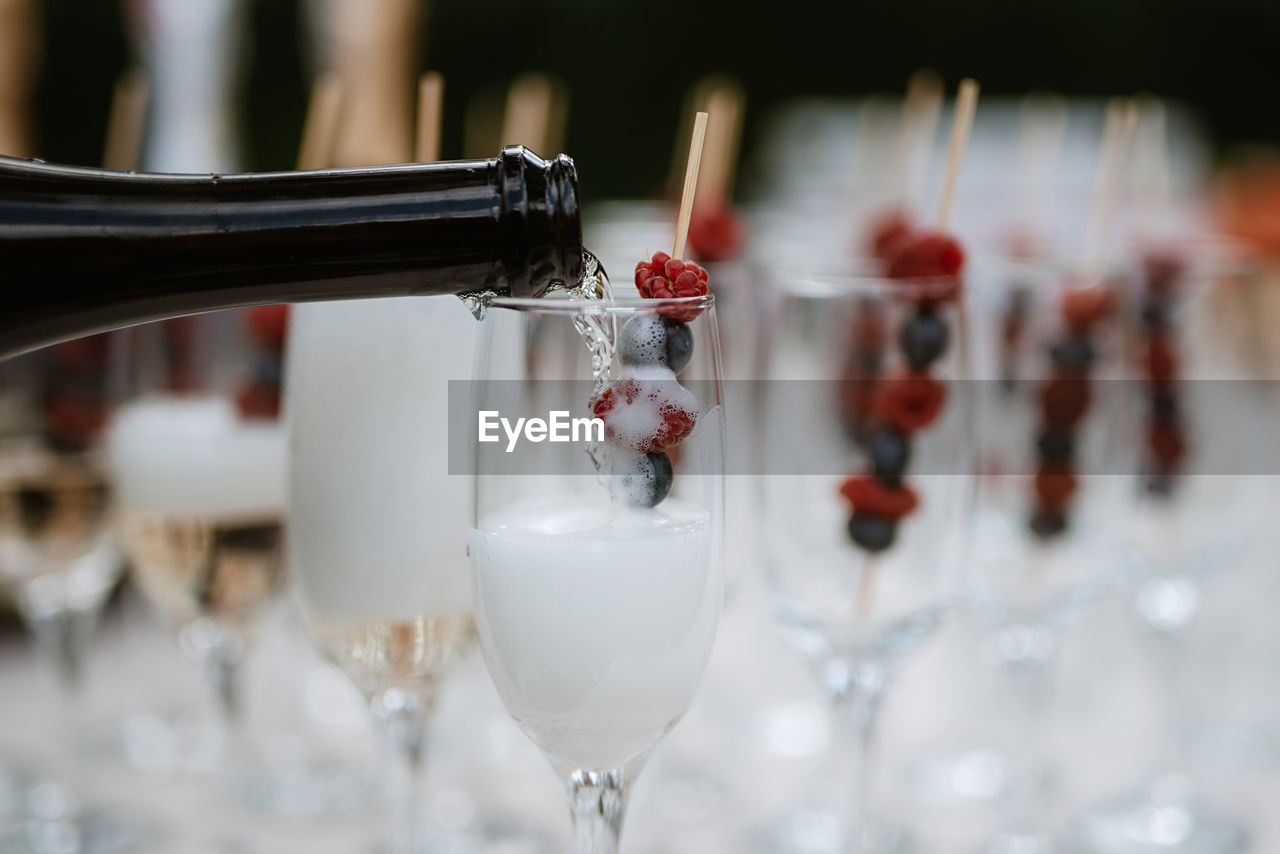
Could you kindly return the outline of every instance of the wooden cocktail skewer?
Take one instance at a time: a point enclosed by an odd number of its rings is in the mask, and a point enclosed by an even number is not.
[[[413,101],[414,59],[424,5],[422,0],[382,0],[374,4],[363,0],[330,0],[326,27],[333,46],[333,68],[341,77],[345,111],[334,147],[333,165],[348,167],[406,162],[412,155],[413,124],[410,112]]]
[[[24,158],[35,154],[31,123],[31,93],[38,64],[39,50],[37,34],[35,0],[0,0],[0,154]]]
[[[945,169],[935,224],[938,231],[945,231],[949,222],[960,170],[971,131],[979,90],[976,80],[965,78],[960,84],[954,113]]]
[[[508,93],[500,140],[502,145],[523,145],[538,154],[548,156],[553,153],[547,149],[551,134],[551,125],[556,100],[554,83],[545,75],[535,72],[525,72],[512,81]]]
[[[1104,270],[1113,220],[1121,197],[1122,181],[1135,122],[1135,111],[1131,100],[1117,98],[1109,102],[1099,160],[1098,181],[1095,190],[1095,204],[1086,232],[1081,269],[1086,284],[1094,284]]]
[[[696,189],[699,169],[706,133],[708,114],[704,112],[698,112],[695,118],[676,228],[672,258],[679,259],[683,257]]]
[[[418,93],[418,108],[415,151],[415,161],[420,162],[434,162],[440,159],[443,100],[443,76],[437,72],[428,72],[420,77]]]
[[[926,171],[941,105],[943,89],[940,77],[930,69],[919,69],[910,78],[903,104],[899,140],[894,159],[891,204],[901,210],[909,209],[916,189],[917,175]],[[924,163],[920,164],[917,149],[924,140]]]
[[[1165,223],[1165,212],[1168,206],[1170,182],[1166,133],[1166,113],[1163,101],[1153,97],[1142,98],[1136,106],[1138,113],[1139,132],[1137,145],[1141,166],[1138,187],[1138,200],[1143,238],[1153,242],[1158,240]]]
[[[1023,103],[1020,133],[1016,217],[1033,236],[1044,230],[1046,214],[1050,207],[1053,182],[1066,125],[1066,108],[1059,96],[1040,93],[1027,96]]]
[[[707,96],[704,108],[708,116],[705,145],[695,197],[695,206],[725,207],[730,202],[740,138],[744,99],[740,86],[726,81],[712,90]]]
[[[314,170],[324,168],[332,164],[341,111],[342,91],[341,81],[335,72],[325,72],[318,76],[313,84],[296,166],[300,170]]]
[[[122,74],[115,84],[102,160],[103,166],[108,169],[123,171],[136,169],[140,161],[150,95],[148,76],[142,68],[133,68]]]

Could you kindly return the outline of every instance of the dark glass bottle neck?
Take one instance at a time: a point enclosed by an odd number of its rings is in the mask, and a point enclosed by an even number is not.
[[[576,169],[567,156],[545,161],[521,147],[508,147],[495,159],[343,170],[225,175],[159,175],[76,168],[0,157],[0,357],[73,336],[178,315],[257,304],[492,290],[519,296],[540,296],[555,282],[576,282],[583,270]]]

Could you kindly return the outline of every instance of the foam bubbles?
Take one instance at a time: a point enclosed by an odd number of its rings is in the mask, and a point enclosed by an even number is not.
[[[275,422],[239,420],[231,403],[224,398],[151,396],[123,406],[115,415],[108,438],[108,457],[119,502],[125,510],[188,516],[209,516],[221,519],[252,518],[283,513],[285,485],[285,439],[281,427]]]

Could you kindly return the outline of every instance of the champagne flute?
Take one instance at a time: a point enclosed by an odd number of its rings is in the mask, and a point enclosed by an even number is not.
[[[482,328],[473,403],[456,423],[474,438],[475,510],[470,548],[477,627],[484,658],[500,697],[519,726],[546,756],[568,794],[575,850],[583,854],[616,852],[631,786],[654,748],[686,712],[709,656],[721,605],[722,577],[719,557],[723,508],[724,435],[713,297],[676,300],[496,299],[489,304]],[[503,418],[599,417],[603,424],[566,441],[518,441],[510,453],[477,435],[477,417],[496,412]]]
[[[872,823],[869,790],[878,710],[901,669],[937,630],[958,589],[974,471],[964,302],[932,302],[928,297],[932,281],[888,280],[875,275],[809,273],[793,266],[771,270],[760,403],[764,474],[760,494],[773,611],[786,638],[809,659],[829,696],[845,740],[840,754],[854,762],[851,793],[836,785],[845,851],[892,851],[903,839],[898,831]],[[922,329],[934,344],[924,385],[891,377],[905,360],[898,343]],[[917,505],[913,513],[887,505],[870,514],[856,490],[890,482],[886,495]],[[913,388],[927,391],[922,423],[904,424],[894,402]],[[858,498],[852,516],[841,491]],[[772,832],[788,838],[793,831],[785,824]],[[796,847],[798,841],[783,837],[781,847]]]
[[[1069,826],[1070,841],[1080,850],[1102,852],[1132,851],[1222,854],[1246,849],[1250,837],[1247,824],[1204,797],[1194,778],[1183,735],[1184,642],[1207,596],[1239,567],[1264,535],[1270,484],[1260,467],[1272,442],[1262,360],[1255,318],[1235,300],[1248,299],[1247,270],[1226,268],[1203,254],[1165,246],[1148,254],[1142,266],[1137,297],[1128,318],[1133,343],[1129,384],[1134,402],[1127,461],[1129,472],[1124,538],[1132,568],[1126,589],[1133,622],[1144,643],[1159,687],[1159,706],[1165,716],[1157,764],[1127,793],[1083,810]]]
[[[178,628],[179,646],[202,670],[210,691],[209,709],[216,726],[202,734],[212,736],[190,745],[181,760],[201,768],[207,763],[224,773],[229,789],[243,789],[252,764],[245,742],[241,673],[246,651],[283,581],[284,435],[276,415],[279,404],[279,354],[287,316],[281,308],[211,314],[135,328],[124,333],[124,394],[112,417],[108,449],[112,479],[119,500],[118,529],[138,587],[153,608]]]
[[[461,302],[448,296],[299,306],[292,331],[288,364],[290,547],[293,582],[310,636],[362,692],[389,751],[389,851],[400,854],[416,851],[420,840],[415,808],[427,723],[442,683],[473,645],[475,633],[466,568],[466,539],[469,493],[466,477],[450,477],[446,407],[450,378],[467,379],[467,363],[456,356],[470,351],[476,325]]]
[[[84,777],[78,763],[91,702],[84,689],[85,656],[103,606],[120,576],[123,564],[111,531],[113,497],[105,471],[101,442],[109,392],[113,337],[100,335],[69,342],[0,363],[0,586],[10,595],[61,689],[57,745],[69,749],[46,773],[47,780],[27,780],[18,775],[7,783],[22,796],[13,827],[0,827],[0,847],[12,844],[23,850],[46,851],[69,845],[106,850],[125,850],[138,844],[137,829],[109,811],[81,806],[77,801],[86,793],[64,785],[71,779]]]
[[[1054,665],[1068,629],[1089,614],[1119,574],[1109,552],[1118,504],[1116,466],[1121,426],[1119,399],[1125,354],[1120,326],[1114,317],[1118,292],[1101,284],[1086,288],[1064,271],[1046,263],[1003,258],[981,259],[973,290],[978,438],[979,480],[971,551],[973,571],[966,604],[991,659],[1001,668],[1010,696],[1009,716],[1000,722],[1007,732],[1005,750],[995,759],[1011,787],[1003,825],[989,844],[989,851],[1052,849],[1043,723],[1050,709]],[[1084,317],[1081,307],[1090,307],[1096,314]]]

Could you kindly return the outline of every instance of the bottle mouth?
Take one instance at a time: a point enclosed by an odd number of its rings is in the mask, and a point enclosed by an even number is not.
[[[509,249],[504,263],[509,293],[516,297],[539,297],[556,285],[573,285],[582,278],[584,270],[580,208],[576,167],[571,158],[562,154],[548,162],[522,146],[508,146],[502,150],[498,163],[502,173],[503,239]]]

